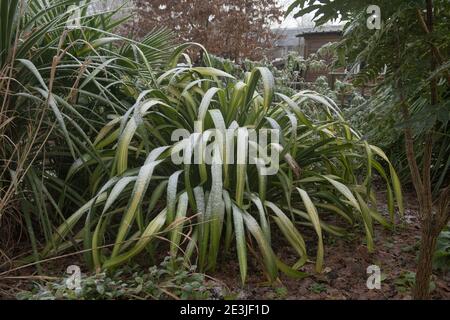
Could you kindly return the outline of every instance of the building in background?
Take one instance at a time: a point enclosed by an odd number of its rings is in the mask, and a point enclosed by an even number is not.
[[[305,58],[316,52],[324,45],[331,42],[331,43],[340,41],[342,37],[343,27],[342,25],[331,25],[327,26],[322,26],[318,27],[304,28],[300,29],[296,36],[298,38],[305,44],[300,52]]]
[[[283,28],[273,28],[271,31],[277,35],[277,39],[274,43],[274,47],[271,52],[271,59],[277,59],[282,58],[287,55],[288,52],[293,51],[298,52],[301,56],[306,58],[311,54],[316,52],[324,45],[330,42],[338,42],[342,37],[343,25],[327,25],[318,27],[310,26],[302,26]]]
[[[342,39],[343,25],[327,25],[329,26],[324,26],[308,28],[304,28],[295,36],[304,44],[300,49],[300,54],[306,58],[313,54],[317,53],[320,48],[329,43],[339,42]],[[305,81],[309,82],[313,82],[320,76],[324,76],[331,77],[335,76],[342,77],[344,74],[344,70],[334,70],[334,72],[324,71],[315,71],[309,70],[305,76]],[[322,55],[321,59],[326,60],[326,64],[330,64],[332,57],[323,57]],[[328,79],[330,84],[334,84],[334,79]]]

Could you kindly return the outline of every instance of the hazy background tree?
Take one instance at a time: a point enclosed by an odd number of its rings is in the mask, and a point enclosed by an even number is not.
[[[256,60],[261,59],[272,46],[276,36],[270,29],[270,25],[275,22],[280,22],[283,15],[283,11],[276,0],[212,0],[208,1],[200,0],[151,0],[134,0],[134,19],[130,31],[136,36],[140,36],[157,26],[165,26],[175,31],[180,41],[191,41],[201,43],[211,53],[235,60],[246,58]]]

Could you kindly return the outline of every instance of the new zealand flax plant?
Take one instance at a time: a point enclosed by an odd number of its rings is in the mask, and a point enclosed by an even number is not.
[[[373,221],[391,227],[396,204],[399,211],[403,211],[400,183],[394,169],[381,149],[368,144],[348,125],[331,99],[311,91],[302,91],[290,97],[274,92],[274,78],[268,69],[259,66],[240,80],[218,69],[179,62],[178,58],[188,45],[183,45],[175,52],[171,68],[158,76],[153,86],[140,93],[132,107],[122,114],[114,114],[92,143],[93,150],[79,158],[71,167],[65,180],[69,184],[85,175],[91,198],[63,222],[43,252],[44,256],[53,255],[74,245],[82,245],[87,252],[86,259],[96,269],[113,268],[146,251],[151,254],[155,244],[165,239],[169,241],[172,256],[182,255],[188,263],[195,263],[204,271],[213,270],[224,255],[218,255],[235,246],[243,283],[247,275],[247,249],[254,253],[258,247],[263,267],[270,281],[276,279],[279,270],[297,278],[305,275],[298,270],[308,261],[307,249],[302,234],[303,228],[313,228],[317,237],[316,270],[321,272],[324,253],[323,232],[342,237],[346,229],[326,222],[324,218],[333,216],[350,226],[359,225],[365,232],[368,250],[373,251]],[[213,128],[226,133],[226,138],[234,142],[233,154],[238,157],[246,154],[250,145],[244,138],[249,129],[270,129],[279,131],[279,143],[272,145],[280,154],[279,170],[273,175],[264,175],[257,164],[227,161],[227,149],[222,149],[214,154],[223,161],[186,161],[176,165],[171,157],[182,150],[184,159],[193,159],[198,140],[191,138],[173,141],[173,133],[178,129],[204,134]],[[385,180],[390,219],[377,212],[372,180],[375,171]],[[295,265],[286,265],[275,253],[272,246],[272,236],[283,236],[299,256]]]

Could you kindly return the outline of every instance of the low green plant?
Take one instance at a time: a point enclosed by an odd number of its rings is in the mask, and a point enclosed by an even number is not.
[[[132,267],[126,266],[113,272],[107,272],[91,275],[82,275],[79,288],[73,289],[69,289],[66,283],[67,278],[56,281],[48,282],[44,284],[36,283],[33,289],[29,291],[22,291],[16,297],[21,300],[101,300],[124,299],[155,299],[159,300],[164,299],[205,299],[212,298],[214,293],[211,285],[207,283],[204,275],[195,272],[196,266],[185,268],[183,259],[178,257],[175,261],[167,256],[160,265],[151,267],[145,270],[138,266]]]
[[[274,291],[275,291],[276,297],[278,299],[285,299],[289,293],[287,288],[284,286],[280,286],[276,287]]]
[[[400,274],[400,275],[394,282],[396,289],[398,292],[403,293],[410,291],[414,288],[415,284],[415,280],[416,274],[417,273],[409,271],[405,271]],[[436,287],[434,281],[430,281],[430,292],[434,290]]]
[[[317,294],[322,293],[327,291],[327,285],[326,285],[322,283],[314,282],[314,283],[310,285],[308,289],[312,292]]]
[[[448,227],[446,230],[442,231],[437,239],[437,243],[435,252],[433,258],[433,267],[438,270],[445,272],[450,271],[450,231]]]
[[[395,279],[394,283],[397,291],[403,293],[410,290],[414,287],[415,283],[415,272],[407,271],[403,271],[397,279]]]

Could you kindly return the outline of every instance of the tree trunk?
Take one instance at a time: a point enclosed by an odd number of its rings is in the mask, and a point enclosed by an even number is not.
[[[433,146],[433,139],[432,130],[426,134],[423,158],[423,163],[421,184],[421,188],[415,188],[420,200],[419,205],[421,224],[421,245],[419,254],[419,258],[416,275],[414,293],[414,299],[424,300],[429,298],[430,279],[432,274],[432,260],[436,245],[437,238],[439,234],[440,230],[436,223],[435,217],[433,213],[433,208],[431,178],[432,152]],[[427,29],[424,33],[428,34],[433,32],[434,9],[433,0],[426,0],[426,25]],[[438,98],[437,83],[435,78],[430,80],[430,88],[431,108],[434,108],[438,102]],[[430,71],[433,72],[436,68],[436,63],[433,51],[432,45],[430,45],[430,58],[431,56]]]
[[[421,243],[419,255],[419,259],[417,268],[416,279],[416,284],[414,290],[414,299],[420,300],[424,300],[429,299],[430,287],[430,281],[432,273],[432,260],[436,245],[437,237],[433,224],[429,220],[423,223],[422,222],[421,239]],[[431,216],[431,213],[424,213],[424,215]]]
[[[450,218],[450,185],[443,189],[440,195],[436,201],[435,212],[432,212],[431,206],[429,212],[421,212],[422,221],[421,219],[421,246],[420,250],[416,276],[416,282],[414,290],[414,299],[424,300],[429,298],[430,291],[429,288],[432,272],[432,260],[436,247],[437,238],[442,230],[447,224]],[[424,210],[423,206],[420,210]]]

